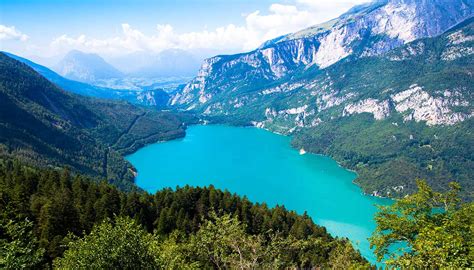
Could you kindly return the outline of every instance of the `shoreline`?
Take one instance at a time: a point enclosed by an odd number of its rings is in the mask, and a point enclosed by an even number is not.
[[[171,172],[165,175],[167,179],[170,177],[175,180],[167,180],[164,182],[157,180],[152,180],[155,178],[159,180],[160,172],[153,173],[153,166],[151,162],[147,167],[143,167],[143,173],[140,173],[141,177],[139,182],[143,187],[152,193],[163,188],[168,188],[174,189],[178,187],[182,187],[187,185],[194,186],[207,186],[212,185],[220,189],[243,196],[247,196],[253,202],[261,202],[269,203],[272,208],[274,202],[279,205],[287,205],[288,202],[290,208],[300,215],[307,210],[311,211],[311,216],[314,222],[320,226],[326,227],[333,236],[349,237],[353,241],[362,241],[364,245],[358,246],[357,242],[353,242],[356,248],[360,250],[365,257],[374,263],[372,254],[368,249],[366,238],[370,236],[370,231],[364,232],[367,228],[365,223],[373,223],[373,215],[366,214],[367,211],[372,212],[376,210],[366,210],[373,208],[375,203],[383,205],[387,202],[374,200],[374,196],[368,196],[360,191],[357,185],[354,185],[352,181],[356,175],[342,166],[331,157],[319,154],[313,154],[324,158],[320,161],[325,165],[321,165],[324,173],[326,166],[330,166],[331,170],[339,171],[339,168],[344,171],[339,174],[335,174],[339,180],[336,185],[326,191],[327,186],[331,186],[330,182],[322,187],[326,187],[323,192],[330,193],[333,191],[341,190],[341,192],[349,192],[351,198],[358,202],[361,201],[364,207],[360,208],[362,217],[352,217],[355,223],[348,222],[356,227],[360,219],[364,216],[363,230],[355,232],[354,236],[345,235],[348,232],[341,231],[340,226],[344,225],[344,221],[340,219],[341,215],[328,213],[324,210],[318,213],[315,209],[317,205],[311,204],[299,205],[293,205],[291,197],[281,198],[275,202],[273,198],[268,201],[266,196],[260,197],[250,191],[245,192],[245,188],[240,187],[223,183],[219,187],[219,182],[215,183],[212,181],[190,182],[186,180],[178,180],[192,178],[193,173],[180,175],[174,177],[169,176]],[[255,128],[251,126],[226,125],[221,123],[209,126],[216,126],[207,128],[213,128],[206,132],[206,125],[191,125],[186,134],[188,136],[195,136],[195,134],[215,134],[215,132],[226,131],[222,136],[232,138],[233,134],[249,134],[249,136],[256,136],[259,138],[263,135],[264,140],[257,140],[257,144],[265,144],[266,141],[271,139],[279,143],[285,150],[285,156],[289,157],[293,160],[305,163],[321,159],[312,157],[300,157],[299,150],[294,147],[290,147],[290,141],[289,136],[279,137],[273,132],[266,130],[258,131],[258,129],[246,130],[233,130],[229,128]],[[156,155],[159,161],[163,159],[162,153],[166,155],[167,151],[173,151],[173,148],[165,147],[165,152],[153,152],[136,158],[135,161],[144,160],[151,155]],[[318,179],[306,178],[305,182],[309,188],[315,188],[315,184],[320,183]],[[183,157],[188,156],[186,146],[183,145],[179,151]],[[269,169],[272,166],[277,166],[281,163],[273,163],[269,162],[265,168]],[[323,205],[328,204],[334,204],[327,199],[322,199]],[[207,141],[206,148],[219,142]],[[238,151],[237,149],[233,149],[225,153],[232,155],[233,151]],[[306,192],[306,197],[315,196]],[[324,222],[335,220],[335,224]],[[252,137],[245,137],[249,140],[252,141]],[[193,154],[192,148],[189,148],[190,153]],[[193,140],[195,143],[200,144],[199,141]],[[138,168],[142,168],[138,162],[137,164]],[[207,170],[213,170],[211,165]],[[318,194],[317,190],[311,194]],[[280,183],[285,181],[279,178]],[[203,177],[208,178],[207,173]],[[317,167],[318,163],[313,165]],[[361,232],[363,239],[359,234]],[[220,151],[217,149],[216,154]],[[189,166],[193,166],[191,162]],[[227,142],[227,139],[222,140]],[[354,210],[353,213],[359,210]],[[337,180],[337,179],[330,178],[330,179]],[[303,149],[305,153],[307,151]],[[310,183],[315,183],[314,185]]]
[[[186,137],[188,128],[194,126],[202,126],[217,125],[234,127],[249,128],[254,128],[272,133],[277,135],[291,138],[292,136],[289,134],[280,133],[264,127],[260,127],[253,125],[237,125],[222,123],[214,123],[208,120],[199,119],[198,123],[193,123],[186,125],[183,133],[176,137],[145,144],[137,149],[131,153],[127,153],[122,156],[126,161],[126,156],[134,154],[142,148],[154,144],[167,142],[182,139]],[[355,174],[357,176],[350,182],[359,188],[360,194],[366,196],[380,199],[393,200],[397,199],[392,197],[387,197],[379,195],[374,195],[374,193],[367,193],[363,191],[363,189],[359,184],[355,182],[359,175],[356,170],[344,167],[338,160],[331,156],[318,153],[314,153],[310,151],[306,151],[302,146],[299,151],[297,148],[290,144],[291,148],[299,152],[300,155],[304,155],[308,154],[331,158],[331,159],[335,161],[339,167],[344,169]],[[136,178],[138,175],[138,171],[132,166],[134,169],[134,174],[133,181],[136,186]],[[373,191],[377,193],[377,191]]]

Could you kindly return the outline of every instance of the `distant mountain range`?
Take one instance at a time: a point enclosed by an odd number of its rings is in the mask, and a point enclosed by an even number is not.
[[[16,158],[28,163],[41,166],[68,166],[74,171],[106,179],[120,187],[128,190],[134,188],[132,166],[121,156],[136,150],[147,143],[184,136],[184,121],[176,114],[155,111],[136,107],[128,103],[102,100],[78,96],[64,91],[43,77],[27,65],[0,52],[0,131],[0,157]]]
[[[210,51],[197,50],[193,52],[177,49],[171,49],[156,53],[142,51],[109,59],[110,63],[97,54],[85,53],[74,49],[68,53],[57,63],[48,68],[21,57],[10,55],[27,64],[31,63],[34,68],[40,66],[39,72],[48,69],[47,73],[42,74],[57,83],[60,81],[57,77],[69,80],[68,84],[61,84],[64,88],[80,94],[105,98],[114,98],[125,99],[135,103],[141,102],[134,98],[134,91],[153,91],[162,90],[168,93],[187,83],[196,74],[205,56],[210,56]],[[49,58],[33,57],[44,62],[52,62]],[[48,77],[52,72],[58,75]],[[122,91],[114,93],[115,89]]]
[[[73,50],[66,54],[64,58],[55,66],[52,68],[61,75],[69,79],[84,82],[92,83],[99,80],[118,78],[123,77],[123,74],[107,62],[97,54],[84,53],[77,50]]]
[[[26,64],[32,68],[37,72],[66,91],[84,96],[108,99],[124,100],[138,105],[150,106],[161,109],[166,108],[170,97],[168,93],[159,88],[161,87],[157,82],[156,88],[150,87],[151,89],[143,91],[131,90],[118,90],[110,88],[97,86],[65,78],[48,68],[21,57],[5,52],[6,55]]]
[[[183,84],[190,80],[200,68],[200,64],[204,58],[198,54],[194,54],[184,50],[178,49],[169,49],[158,53],[154,53],[146,51],[136,52],[126,55],[109,59],[112,64],[109,63],[100,56],[96,54],[86,53],[76,50],[71,51],[58,63],[51,68],[60,75],[71,80],[81,82],[100,87],[110,88],[118,90],[155,90],[150,88],[157,84],[162,84],[167,90],[171,87],[176,88],[176,83]]]
[[[331,155],[345,166],[356,170],[359,174],[357,181],[367,193],[379,196],[397,196],[412,192],[415,188],[415,178],[425,178],[438,189],[445,189],[447,181],[460,181],[467,194],[473,191],[474,165],[473,149],[472,118],[474,40],[473,25],[474,3],[469,0],[389,0],[373,2],[356,7],[334,20],[265,42],[261,47],[251,52],[232,55],[221,55],[205,60],[197,76],[172,98],[171,105],[201,114],[211,121],[255,126],[281,133],[294,135],[294,145],[316,153]]]

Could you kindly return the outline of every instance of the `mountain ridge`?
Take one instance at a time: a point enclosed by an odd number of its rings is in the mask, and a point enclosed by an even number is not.
[[[130,103],[145,106],[149,106],[162,109],[167,107],[167,103],[170,97],[169,95],[159,88],[139,91],[140,90],[118,90],[110,88],[98,86],[65,78],[48,68],[25,58],[6,52],[1,52],[8,56],[28,65],[47,79],[66,91],[84,96],[105,99],[122,100],[130,102]]]
[[[120,69],[126,69],[125,74],[130,77],[136,77],[155,78],[190,77],[196,74],[199,69],[201,61],[193,54],[185,50],[179,49],[167,49],[155,54],[147,52],[137,52],[127,56],[111,61],[117,66],[123,67]],[[137,58],[140,64],[136,66],[130,67],[130,62],[135,62]]]
[[[474,33],[471,13],[466,20],[443,26],[448,31],[436,36],[417,38],[379,54],[364,54],[370,46],[386,39],[367,39],[362,47],[354,47],[361,55],[349,55],[324,68],[314,65],[318,41],[314,39],[297,39],[301,47],[284,47],[285,41],[277,41],[278,51],[272,68],[264,54],[265,48],[242,54],[216,57],[206,60],[196,78],[172,98],[171,104],[183,109],[197,112],[214,122],[256,126],[280,133],[294,135],[293,146],[317,153],[330,155],[347,167],[355,170],[360,174],[356,182],[361,185],[365,193],[381,196],[402,196],[413,191],[415,186],[414,178],[425,177],[438,189],[443,189],[449,180],[459,180],[469,194],[473,188],[470,182],[474,158],[469,153],[469,145],[461,136],[472,139],[471,128],[473,112],[472,101],[473,39]],[[382,1],[371,13],[390,3],[415,3],[415,1]],[[435,145],[429,144],[433,152],[422,154],[426,143],[434,139],[438,140]],[[312,48],[308,54],[300,55],[295,48]],[[463,5],[466,1],[456,0],[450,6]],[[357,128],[371,130],[369,134],[357,130]],[[350,12],[366,12],[367,7]],[[452,149],[459,149],[458,154],[452,153]],[[361,138],[358,133],[365,134],[366,138]],[[350,139],[359,140],[352,145]],[[283,65],[284,69],[279,70],[277,65]],[[299,67],[293,60],[301,61]],[[384,150],[384,145],[393,145]],[[473,6],[467,6],[471,12]]]
[[[393,1],[376,1],[371,4],[352,9],[335,20],[329,21],[330,25],[309,34],[301,39],[301,32],[293,39],[279,38],[277,42],[247,53],[214,57],[205,60],[196,78],[187,85],[181,94],[177,95],[172,99],[171,104],[182,106],[198,100],[203,103],[210,98],[204,93],[206,89],[206,81],[221,81],[223,77],[230,77],[237,83],[244,82],[246,77],[252,76],[264,84],[296,73],[301,69],[306,69],[313,66],[323,69],[347,57],[364,57],[382,54],[413,40],[440,34],[474,14],[474,5],[465,0],[448,1],[444,0],[427,1],[421,0]],[[435,14],[438,18],[433,21],[430,14]],[[228,88],[228,85],[220,85],[220,88]],[[295,34],[285,36],[290,37]]]
[[[128,103],[93,99],[72,94],[59,88],[28,66],[0,52],[0,124],[2,132],[0,136],[0,157],[18,159],[31,164],[45,167],[70,166],[73,171],[83,173],[95,177],[104,178],[125,190],[135,189],[133,182],[134,177],[131,165],[121,155],[133,152],[145,144],[184,136],[185,125],[181,116],[166,112],[159,112],[136,107]]]

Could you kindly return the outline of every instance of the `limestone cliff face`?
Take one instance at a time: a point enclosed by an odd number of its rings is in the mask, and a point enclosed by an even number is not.
[[[287,77],[306,69],[324,69],[346,58],[360,58],[380,55],[408,43],[421,38],[437,36],[474,14],[474,4],[472,0],[384,0],[356,7],[334,20],[264,43],[260,48],[248,53],[225,56],[218,56],[205,60],[197,77],[193,80],[179,93],[171,100],[171,104],[183,106],[188,109],[192,109],[208,102],[215,97],[226,93],[237,92],[243,88],[251,90]],[[444,57],[448,60],[459,54],[472,53],[472,48],[467,51],[459,51],[455,47]]]

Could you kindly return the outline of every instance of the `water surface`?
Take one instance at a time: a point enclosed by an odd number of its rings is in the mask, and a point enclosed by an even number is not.
[[[356,174],[341,167],[329,157],[309,154],[302,155],[290,146],[290,138],[271,133],[262,129],[212,125],[214,126],[193,126],[189,127],[185,138],[147,146],[126,158],[138,169],[137,185],[152,193],[162,188],[188,185],[195,186],[207,186],[211,184],[220,189],[227,189],[240,195],[245,195],[253,202],[266,202],[269,206],[282,205],[301,214],[306,211],[316,223],[325,226],[332,235],[347,237],[359,248],[364,256],[375,264],[375,260],[367,240],[375,227],[373,216],[376,210],[374,204],[386,204],[390,201],[362,195],[359,187],[351,183]]]

